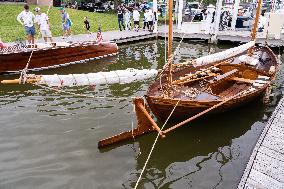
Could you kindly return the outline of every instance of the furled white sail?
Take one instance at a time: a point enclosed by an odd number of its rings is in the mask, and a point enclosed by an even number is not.
[[[250,48],[254,46],[255,44],[255,42],[253,41],[251,41],[247,43],[234,48],[231,48],[225,51],[220,52],[213,54],[202,57],[196,59],[193,65],[196,66],[194,67],[210,64],[219,61],[221,61],[228,58],[235,56],[246,51]]]
[[[78,74],[60,75],[54,74],[56,75],[41,75],[40,80],[39,79],[38,84],[44,84],[50,86],[70,86],[68,87],[77,86],[97,85],[104,84],[113,84],[117,83],[121,84],[134,82],[137,81],[141,81],[152,77],[157,75],[159,71],[152,69],[145,69],[141,70],[135,69],[127,69],[125,70],[121,70],[106,72],[91,73],[85,74]]]

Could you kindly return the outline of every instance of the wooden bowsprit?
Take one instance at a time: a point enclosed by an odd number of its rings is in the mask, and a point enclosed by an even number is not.
[[[143,98],[134,98],[133,102],[135,106],[135,110],[137,118],[138,125],[135,129],[124,132],[99,141],[98,146],[98,148],[100,148],[122,141],[130,139],[133,139],[150,132],[157,131],[163,139],[164,135],[163,136],[162,132],[147,110],[147,107],[144,106],[144,102]]]

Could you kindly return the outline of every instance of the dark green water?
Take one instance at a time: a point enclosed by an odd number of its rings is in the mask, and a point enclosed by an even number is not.
[[[142,169],[154,140],[155,134],[144,136],[135,141],[126,143],[99,151],[96,144],[100,139],[131,129],[131,125],[136,123],[131,97],[144,95],[151,80],[129,84],[119,85],[104,85],[95,87],[69,88],[63,90],[80,94],[102,96],[107,98],[89,98],[57,92],[30,85],[0,85],[0,188],[23,189],[40,188],[44,189],[59,188],[89,189],[100,188],[106,189],[115,188],[133,188]],[[216,116],[199,119],[171,133],[164,139],[158,141],[138,188],[173,188],[177,189],[192,188],[235,188],[238,183],[255,143],[282,94],[281,84],[284,79],[280,73],[272,88],[272,95],[268,104],[263,104],[260,98],[244,107]],[[119,47],[119,56],[80,65],[42,72],[48,74],[82,73],[132,68],[162,68],[164,61],[164,46],[162,40],[154,40]],[[204,44],[184,42],[175,58],[175,62],[197,57],[208,54],[209,47]],[[228,47],[214,46],[211,51],[219,51]],[[13,76],[1,76],[0,79],[13,78]],[[175,41],[174,48],[179,44]]]

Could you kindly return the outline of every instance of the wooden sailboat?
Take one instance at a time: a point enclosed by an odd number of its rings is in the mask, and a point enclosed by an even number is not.
[[[200,58],[195,60],[192,65],[187,64],[183,64],[176,66],[172,64],[172,51],[171,47],[172,35],[172,1],[169,1],[169,32],[168,65],[150,86],[145,96],[148,106],[145,103],[143,98],[138,98],[134,99],[136,114],[138,121],[138,126],[136,129],[129,131],[101,140],[98,144],[99,148],[127,139],[139,136],[148,132],[157,131],[161,137],[165,137],[167,133],[203,115],[210,113],[219,113],[244,104],[254,99],[264,93],[274,79],[279,66],[276,58],[273,52],[267,46],[263,47],[256,47],[255,44],[257,25],[261,7],[261,0],[259,0],[254,26],[252,32],[252,38],[251,42],[236,48],[230,49],[224,52],[219,53]],[[172,122],[183,121],[163,131],[160,128],[149,113],[149,108],[158,120],[163,122],[170,121]]]
[[[32,50],[33,54],[30,60],[29,66],[28,70],[33,71],[55,68],[88,61],[109,56],[113,56],[117,54],[118,48],[115,43],[107,42],[103,42],[99,44],[95,42],[81,42],[75,43],[59,42],[47,44],[43,43],[40,43],[22,48],[18,46],[8,47],[0,49],[0,73],[12,73],[19,72],[24,69],[31,55]]]

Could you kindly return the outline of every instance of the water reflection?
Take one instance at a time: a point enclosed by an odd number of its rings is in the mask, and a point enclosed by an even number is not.
[[[264,110],[259,101],[255,101],[248,106],[234,110],[230,112],[226,113],[219,117],[213,116],[197,120],[186,126],[170,134],[164,139],[159,140],[147,167],[148,168],[144,174],[140,186],[152,186],[149,188],[229,188],[235,188],[241,175],[241,171],[245,166],[244,162],[248,160],[250,151],[253,147],[256,140],[253,140],[254,135],[259,135],[264,125],[262,122],[257,122],[257,120],[262,120]],[[141,153],[137,158],[137,166],[130,175],[126,177],[133,178],[124,182],[125,188],[132,188],[136,182],[140,172],[143,167],[150,149],[152,145],[154,134],[151,136],[145,136],[138,141]],[[226,177],[228,174],[228,167],[233,168],[229,172],[237,171],[239,175],[235,178]],[[245,144],[241,144],[244,138],[250,138],[253,142]],[[249,119],[244,119],[248,114],[250,114]],[[262,111],[253,111],[258,108]]]
[[[100,151],[97,148],[97,142],[102,138],[130,129],[136,122],[132,104],[132,97],[144,95],[151,80],[121,85],[106,85],[86,87],[63,88],[64,93],[29,85],[0,85],[0,92],[0,188],[32,188],[36,186],[42,188],[133,188],[142,169],[155,137],[154,133],[130,142]],[[138,188],[235,188],[247,161],[250,153],[268,118],[282,95],[283,67],[273,86],[269,104],[262,104],[259,99],[245,106],[223,114],[199,119],[171,133],[164,140],[159,140]],[[83,73],[133,68],[141,69],[146,68],[161,69],[164,64],[164,44],[162,40],[154,40],[139,43],[121,46],[118,56],[58,69],[41,72],[43,74],[55,74]],[[211,53],[220,51],[228,46],[208,46],[201,43],[194,43],[184,42],[176,54],[174,61],[176,63]],[[17,76],[0,76],[0,79],[14,78]],[[174,42],[174,50],[177,46],[179,42]]]

